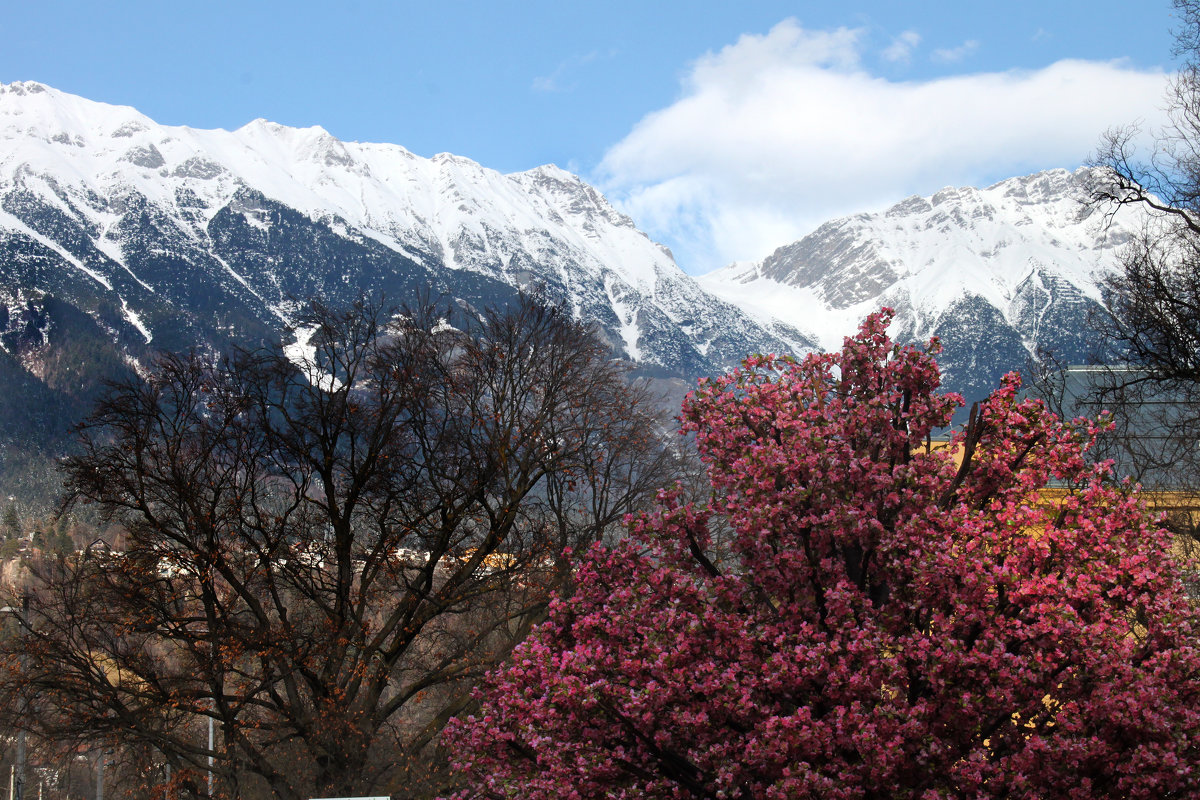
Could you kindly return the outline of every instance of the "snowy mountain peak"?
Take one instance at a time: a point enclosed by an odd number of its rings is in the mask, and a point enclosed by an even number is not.
[[[1113,251],[1126,241],[1130,231],[1119,222],[1106,229],[1082,202],[1094,173],[1085,168],[1072,172],[1060,169],[1002,181],[984,189],[965,187],[943,189],[929,197],[910,197],[879,213],[858,215],[825,223],[807,237],[778,249],[760,263],[731,265],[705,277],[702,282],[713,291],[727,295],[738,287],[758,286],[757,290],[739,293],[746,302],[756,295],[766,300],[782,290],[790,307],[821,308],[823,330],[808,329],[826,343],[839,340],[853,320],[885,301],[928,317],[967,294],[978,294],[998,309],[1008,306],[1019,287],[1036,268],[1068,282],[1092,300],[1098,300],[1097,278],[1111,267]],[[788,307],[775,307],[772,314],[789,319]]]
[[[69,131],[92,144],[102,138],[122,138],[150,129],[155,124],[132,107],[110,105],[89,100],[57,90],[40,83],[29,81],[20,81],[7,84],[0,84],[0,131],[10,136],[18,132],[24,136],[35,130],[48,135],[54,141],[54,134]],[[57,141],[58,144],[75,144],[75,141]]]
[[[1082,359],[1088,350],[1086,316],[1100,301],[1099,282],[1114,268],[1118,252],[1139,221],[1133,214],[1119,216],[1107,226],[1104,214],[1091,214],[1083,201],[1096,174],[1085,168],[1073,172],[1058,169],[1005,180],[985,188],[949,187],[927,197],[910,197],[879,213],[857,215],[827,222],[802,239],[778,249],[761,262],[731,265],[701,278],[704,288],[764,319],[774,319],[797,327],[827,348],[835,347],[866,314],[885,305],[899,309],[896,326],[902,338],[923,340],[936,333],[948,344],[943,360],[961,382],[969,368],[983,387],[1004,371],[1019,367],[1040,348],[1055,349],[1069,358]],[[993,356],[978,355],[995,344]]]
[[[575,183],[583,185],[583,181],[576,175],[559,167],[555,164],[550,163],[539,166],[527,171],[527,173],[543,176],[549,179],[570,183]]]

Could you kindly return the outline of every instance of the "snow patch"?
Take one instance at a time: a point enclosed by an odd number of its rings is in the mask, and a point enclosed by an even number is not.
[[[327,392],[335,392],[343,387],[342,381],[321,368],[317,361],[316,347],[311,340],[318,329],[317,325],[294,328],[292,342],[283,347],[284,354],[306,377],[311,384]]]
[[[139,314],[129,307],[125,299],[121,297],[122,313],[126,320],[138,330],[143,336],[146,343],[152,342],[152,334],[149,328],[145,324]]]
[[[639,342],[642,333],[636,322],[638,309],[625,302],[624,293],[616,291],[614,277],[606,274],[604,282],[605,290],[613,310],[617,317],[619,326],[618,331],[624,344],[627,355],[632,361],[642,361],[643,355]]]

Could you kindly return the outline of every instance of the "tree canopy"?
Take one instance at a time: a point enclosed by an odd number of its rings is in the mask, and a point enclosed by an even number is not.
[[[1083,458],[1095,426],[1061,422],[1036,401],[1020,398],[1018,378],[1008,376],[947,448],[933,446],[930,435],[949,423],[960,397],[938,394],[939,372],[929,352],[893,345],[886,335],[887,309],[869,318],[841,352],[795,360],[764,355],[723,377],[703,382],[683,406],[683,432],[694,434],[712,481],[711,501],[694,505],[670,490],[661,494],[658,510],[637,516],[629,541],[590,549],[572,595],[553,601],[549,617],[484,684],[481,709],[451,730],[459,765],[476,783],[462,798],[669,798],[1194,797],[1200,792],[1200,667],[1196,616],[1166,534],[1149,521],[1142,504]]]
[[[1145,132],[1135,123],[1106,132],[1091,162],[1099,168],[1091,205],[1113,215],[1128,205],[1145,213],[1143,227],[1125,246],[1118,271],[1105,281],[1105,313],[1095,318],[1105,351],[1100,358],[1110,368],[1089,378],[1088,401],[1116,412],[1116,430],[1103,441],[1102,453],[1113,456],[1148,488],[1166,490],[1175,496],[1166,500],[1184,510],[1171,520],[1174,527],[1200,541],[1200,527],[1188,509],[1200,502],[1200,447],[1196,432],[1200,423],[1200,1],[1173,0],[1177,18],[1175,53],[1180,59],[1179,70],[1172,76],[1167,94],[1168,121],[1162,128]]]

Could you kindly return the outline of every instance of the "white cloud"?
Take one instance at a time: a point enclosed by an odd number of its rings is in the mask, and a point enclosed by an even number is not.
[[[975,52],[979,47],[979,42],[976,40],[966,40],[961,44],[953,48],[935,49],[931,55],[932,60],[943,63],[956,63],[961,61],[969,55]]]
[[[912,52],[920,43],[922,37],[914,31],[909,30],[902,33],[894,39],[890,45],[882,51],[881,56],[887,61],[895,63],[908,63],[911,59]]]
[[[881,208],[912,193],[930,194],[947,185],[978,185],[1044,168],[1079,165],[1106,128],[1141,119],[1150,129],[1160,120],[1165,81],[1162,73],[1138,71],[1120,62],[1061,61],[1038,70],[959,75],[923,81],[889,81],[871,74],[862,66],[863,34],[854,30],[811,31],[788,19],[764,35],[749,35],[693,64],[676,103],[646,116],[606,154],[599,168],[600,185],[651,235],[671,246],[684,269],[698,273],[733,261],[761,258],[834,216]]]

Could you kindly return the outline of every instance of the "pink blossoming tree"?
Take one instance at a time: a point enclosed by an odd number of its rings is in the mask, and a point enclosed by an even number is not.
[[[536,798],[1053,798],[1200,797],[1200,653],[1196,648],[1197,620],[1165,533],[1149,522],[1143,505],[1083,459],[1092,431],[1087,424],[1062,424],[1035,401],[1020,399],[1013,375],[980,407],[950,449],[929,448],[929,433],[948,424],[961,398],[938,394],[939,372],[929,352],[893,345],[886,335],[888,309],[869,318],[840,354],[812,355],[801,362],[770,356],[752,358],[730,375],[702,383],[683,405],[683,432],[694,433],[710,475],[713,497],[706,507],[683,502],[677,491],[662,493],[660,510],[632,522],[632,538],[612,548],[594,547],[578,574],[575,594],[554,602],[549,617],[480,692],[481,710],[452,729],[449,741],[472,786],[463,797]]]

